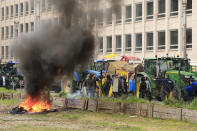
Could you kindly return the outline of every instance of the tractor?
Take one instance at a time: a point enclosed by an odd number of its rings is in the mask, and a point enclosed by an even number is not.
[[[190,65],[190,60],[186,58],[185,60],[184,58],[166,57],[156,58],[158,57],[154,58],[148,58],[144,59],[144,71],[139,73],[138,75],[147,77],[151,85],[152,89],[152,96],[153,96],[158,99],[162,99],[161,95],[163,89],[161,84],[156,83],[155,78],[164,78],[166,74],[167,75],[168,75],[171,80],[173,80],[175,87],[171,93],[171,96],[178,99],[183,98],[186,96],[185,87],[191,80],[197,80],[194,73],[193,74],[192,69]]]

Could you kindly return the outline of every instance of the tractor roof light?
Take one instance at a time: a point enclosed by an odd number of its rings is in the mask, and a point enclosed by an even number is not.
[[[167,58],[168,57],[168,53],[166,53]]]

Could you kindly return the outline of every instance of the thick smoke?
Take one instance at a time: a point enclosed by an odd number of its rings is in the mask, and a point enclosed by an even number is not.
[[[53,83],[58,79],[60,79],[64,76],[72,76],[73,72],[76,68],[81,68],[85,67],[94,54],[95,44],[94,35],[92,29],[94,22],[96,18],[96,7],[99,3],[99,0],[90,0],[88,4],[92,6],[89,8],[84,4],[84,0],[53,0],[53,4],[58,10],[60,15],[58,24],[54,22],[49,22],[40,26],[34,33],[22,36],[15,42],[14,46],[15,56],[19,59],[20,65],[20,70],[25,77],[25,85],[26,93],[32,97],[37,95],[46,89],[50,88]]]
[[[118,14],[119,8],[120,10],[122,0],[110,0],[111,5],[112,7],[112,11],[116,14]]]

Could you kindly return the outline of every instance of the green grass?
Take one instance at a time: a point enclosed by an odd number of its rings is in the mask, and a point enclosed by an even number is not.
[[[169,99],[164,101],[163,104],[169,106],[169,107],[184,108],[188,109],[197,110],[197,98],[196,98],[191,102],[184,102],[183,100]]]
[[[197,110],[197,98],[195,98],[192,102],[186,105],[187,110],[188,109]]]
[[[0,99],[0,104],[5,104],[3,105],[10,106],[15,105],[20,103],[22,101],[15,99]]]
[[[56,128],[58,127],[46,126],[35,126],[37,127],[30,125],[32,124],[21,123],[23,124],[18,125],[13,128],[13,130],[18,131],[75,131],[73,130],[67,129],[63,129],[60,127]]]
[[[64,98],[68,95],[63,91],[62,91],[57,94],[53,96],[55,97],[64,97]]]
[[[185,107],[185,104],[183,100],[169,99],[167,101],[166,99],[163,103],[163,104],[168,106],[171,107],[181,108]]]
[[[51,113],[44,115],[34,115],[22,115],[16,116],[5,114],[3,115],[7,116],[6,121],[8,118],[8,121],[1,123],[1,125],[5,124],[8,125],[10,130],[23,131],[25,130],[30,131],[46,131],[44,130],[51,131],[55,130],[66,131],[71,131],[73,127],[74,130],[79,129],[80,131],[89,130],[104,130],[109,131],[107,130],[114,131],[153,131],[157,130],[162,131],[183,131],[187,130],[192,131],[196,131],[197,129],[197,125],[188,122],[171,120],[167,120],[153,119],[138,117],[131,117],[127,115],[113,114],[109,114],[94,112],[90,112],[74,110],[74,111],[61,112],[55,113]],[[17,119],[21,120],[21,121],[13,122],[12,119],[16,119],[16,117],[18,117]],[[28,121],[22,121],[28,118]],[[9,121],[10,118],[11,121]]]
[[[0,87],[0,92],[3,93],[22,93],[24,91],[18,91],[11,89],[9,90],[3,87]]]
[[[118,98],[108,97],[99,98],[99,100],[107,102],[111,102],[118,103],[118,102],[125,103],[150,103],[148,100],[144,99],[140,99],[135,96],[127,96],[129,97],[125,96],[122,96]]]

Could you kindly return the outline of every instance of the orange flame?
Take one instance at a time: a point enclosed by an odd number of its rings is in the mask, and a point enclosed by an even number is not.
[[[26,110],[28,112],[42,112],[50,110],[51,103],[47,100],[46,100],[42,102],[39,98],[39,97],[32,98],[29,96],[27,96],[27,98],[24,102],[19,105],[19,108],[24,108],[24,110]]]

